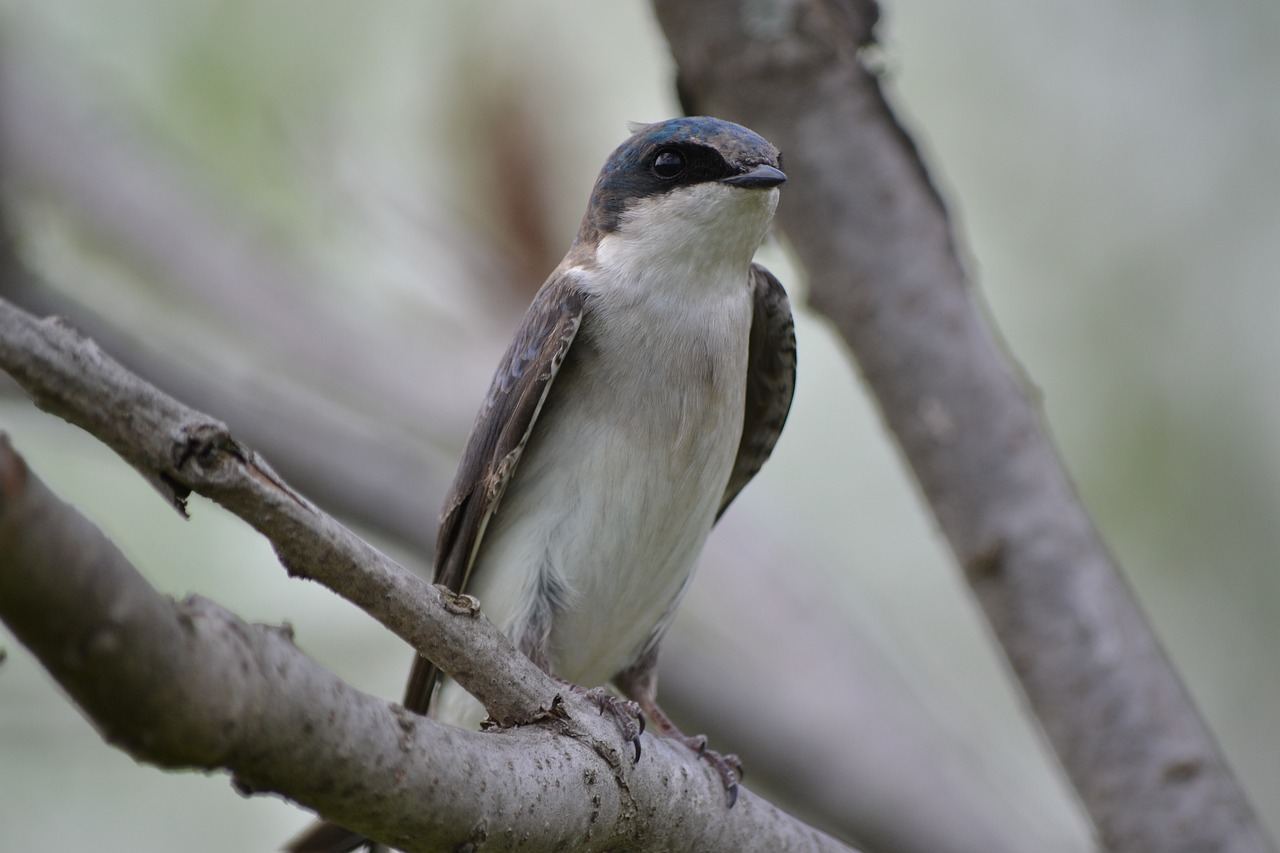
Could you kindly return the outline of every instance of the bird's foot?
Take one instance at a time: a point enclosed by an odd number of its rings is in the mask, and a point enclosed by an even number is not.
[[[722,754],[707,748],[707,739],[704,735],[686,736],[676,730],[668,737],[685,745],[710,766],[720,776],[725,788],[730,809],[736,803],[740,782],[744,775],[741,761],[736,754]]]
[[[634,751],[634,761],[638,762],[641,755],[641,746],[640,735],[645,731],[645,718],[636,702],[616,696],[603,688],[586,688],[557,678],[562,682],[566,688],[581,695],[598,708],[601,715],[609,718],[617,728],[623,740],[632,744]]]
[[[584,697],[597,706],[601,714],[610,718],[618,729],[623,739],[634,745],[634,761],[638,762],[641,755],[641,746],[640,735],[644,732],[645,720],[638,704],[632,701],[615,696],[603,688],[595,688],[584,691]]]
[[[728,807],[732,808],[738,798],[739,782],[743,775],[742,764],[736,755],[722,755],[707,748],[707,739],[703,736],[692,737],[684,735],[657,703],[655,698],[657,682],[657,647],[654,646],[626,669],[614,676],[614,683],[622,693],[637,702],[643,714],[663,736],[684,744],[711,767],[721,777],[728,800]]]

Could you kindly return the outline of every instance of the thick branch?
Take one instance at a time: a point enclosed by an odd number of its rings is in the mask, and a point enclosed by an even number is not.
[[[194,597],[179,603],[157,593],[94,526],[48,491],[0,436],[0,615],[84,709],[106,738],[138,759],[165,766],[231,770],[241,791],[282,793],[372,836],[410,851],[451,850],[485,841],[485,850],[611,850],[623,845],[675,850],[841,851],[846,849],[748,794],[733,811],[724,809],[719,781],[704,773],[688,773],[688,756],[669,741],[652,741],[644,762],[635,765],[618,749],[602,754],[589,726],[583,739],[557,737],[553,727],[536,726],[490,735],[451,728],[350,688],[297,650],[288,630],[247,624],[210,602]]]
[[[993,337],[956,254],[951,223],[911,140],[890,111],[876,77],[859,62],[879,12],[872,1],[743,4],[725,0],[654,0],[659,19],[675,55],[688,108],[742,120],[784,150],[789,181],[779,220],[810,276],[812,303],[835,323],[854,355],[1043,725],[1109,850],[1272,850],[1081,504],[1045,432],[1034,399]]]

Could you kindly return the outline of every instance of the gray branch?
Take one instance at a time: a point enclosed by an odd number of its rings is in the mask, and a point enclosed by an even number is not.
[[[1109,850],[1144,851],[1264,851],[1272,848],[1074,491],[1042,422],[1036,401],[994,336],[957,255],[952,223],[915,147],[884,98],[878,78],[861,63],[879,12],[873,0],[740,3],[730,0],[654,0],[659,20],[675,55],[687,109],[743,121],[782,148],[789,180],[779,221],[810,277],[812,304],[834,322],[854,356],[1056,752]]]
[[[190,491],[212,498],[266,535],[290,571],[319,581],[355,603],[440,665],[504,723],[544,723],[488,735],[452,729],[352,689],[297,651],[287,630],[250,626],[208,601],[176,602],[158,594],[93,526],[47,491],[4,440],[0,444],[0,615],[93,720],[106,739],[141,760],[167,767],[227,768],[245,792],[274,791],[311,806],[332,819],[406,850],[442,850],[487,840],[486,849],[610,851],[623,842],[673,850],[850,850],[744,790],[735,809],[724,809],[722,784],[676,743],[646,735],[643,761],[635,763],[611,723],[532,665],[475,608],[474,600],[451,595],[404,570],[310,504],[215,420],[185,407],[128,372],[60,320],[38,320],[0,299],[0,364],[41,407],[91,432],[139,470],[182,510]]]

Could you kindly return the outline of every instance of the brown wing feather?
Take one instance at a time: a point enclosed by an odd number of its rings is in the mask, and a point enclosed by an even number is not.
[[[437,541],[434,582],[459,593],[465,592],[471,569],[487,525],[515,469],[555,377],[579,329],[587,299],[571,277],[558,273],[546,282],[535,297],[514,340],[501,361],[481,410],[478,414],[443,511]],[[428,658],[416,657],[406,691],[404,707],[425,714],[439,673]]]
[[[754,288],[753,318],[750,332],[743,431],[734,465],[717,516],[717,520],[742,489],[758,472],[770,455],[781,433],[791,405],[795,387],[796,353],[794,322],[788,297],[780,282],[769,271],[757,264],[752,264],[750,274]]]

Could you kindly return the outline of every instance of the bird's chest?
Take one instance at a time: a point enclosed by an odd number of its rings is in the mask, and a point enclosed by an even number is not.
[[[634,452],[687,462],[688,454],[726,443],[735,445],[740,434],[745,378],[749,313],[730,303],[717,305],[710,315],[690,316],[656,309],[638,310],[595,324],[584,324],[581,340],[576,341],[564,378],[569,388],[583,391],[582,405],[568,397],[552,400],[551,418],[580,419],[631,447]]]
[[[532,476],[549,483],[559,483],[581,495],[582,538],[598,541],[611,533],[597,529],[619,521],[645,542],[617,543],[634,562],[642,551],[666,550],[655,540],[693,523],[708,530],[731,469],[741,435],[750,308],[728,301],[703,311],[678,313],[642,305],[614,316],[587,317],[538,423],[537,443],[529,448]]]

